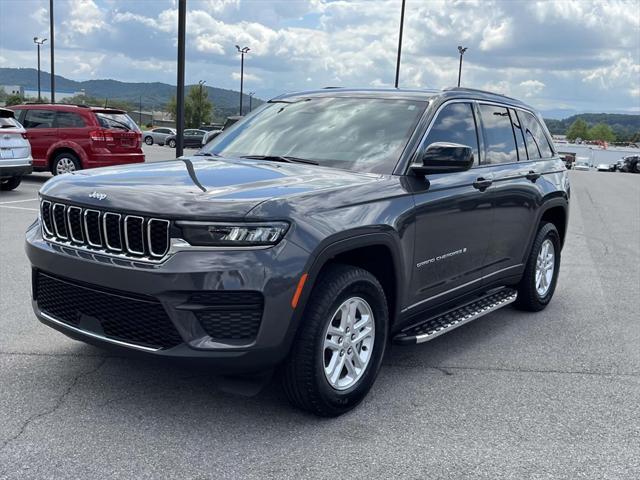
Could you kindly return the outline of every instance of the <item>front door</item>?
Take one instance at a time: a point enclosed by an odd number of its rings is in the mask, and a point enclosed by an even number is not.
[[[457,295],[480,285],[485,258],[492,227],[493,215],[487,186],[482,181],[480,169],[474,167],[464,172],[429,175],[424,181],[423,189],[414,193],[416,230],[412,284],[413,297],[409,309],[423,305],[427,306],[447,298],[448,294]],[[453,101],[442,106],[420,147],[424,149],[434,142],[456,143],[473,147],[476,167],[479,161],[479,140],[473,106],[470,102]]]
[[[47,155],[49,147],[57,140],[58,134],[58,129],[54,127],[54,123],[55,111],[43,109],[26,109],[22,123],[26,130],[28,139],[31,145],[32,154],[34,167],[47,167]]]

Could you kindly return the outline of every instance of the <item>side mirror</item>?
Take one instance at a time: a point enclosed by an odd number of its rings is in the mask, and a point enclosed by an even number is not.
[[[418,176],[424,176],[428,174],[460,172],[470,169],[474,161],[473,151],[471,147],[464,145],[452,143],[439,142],[429,145],[427,149],[423,151],[419,159],[422,163],[415,163],[410,168],[413,173]]]

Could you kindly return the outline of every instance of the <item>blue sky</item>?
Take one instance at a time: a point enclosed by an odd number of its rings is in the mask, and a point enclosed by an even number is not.
[[[640,4],[639,0],[602,2],[582,1],[441,1],[407,0],[401,86],[439,88],[457,83],[457,44],[468,46],[463,73],[463,86],[488,89],[522,98],[542,110],[615,111],[640,112]],[[236,44],[252,48],[245,65],[245,87],[265,99],[284,92],[326,86],[391,86],[394,80],[400,0],[349,1],[345,0],[188,0],[187,41],[187,83],[205,79],[210,86],[239,89],[239,59],[235,51]],[[56,73],[77,80],[111,78],[123,81],[158,81],[175,84],[177,17],[175,0],[56,0]],[[48,37],[48,0],[0,0],[0,67],[35,67],[34,36]],[[48,52],[45,48],[42,68],[49,71]]]

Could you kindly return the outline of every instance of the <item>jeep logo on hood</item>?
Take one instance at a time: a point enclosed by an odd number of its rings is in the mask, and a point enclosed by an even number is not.
[[[88,196],[91,198],[99,200],[103,200],[108,196],[104,193],[101,193],[96,191],[94,191]]]

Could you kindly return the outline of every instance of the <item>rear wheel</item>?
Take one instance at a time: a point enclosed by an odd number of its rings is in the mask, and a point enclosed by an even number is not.
[[[146,136],[144,140],[144,141],[146,145],[153,145],[153,138],[150,136]]]
[[[545,308],[553,296],[556,286],[559,271],[561,247],[559,234],[554,224],[550,223],[543,223],[536,236],[525,270],[523,277],[518,286],[518,295],[515,306],[525,311],[539,311]]]
[[[176,140],[172,139],[171,138],[168,142],[168,146],[171,148],[176,148]]]
[[[5,191],[10,191],[16,189],[20,184],[22,180],[22,176],[14,176],[16,177],[12,177],[0,180],[0,190]]]
[[[323,273],[312,293],[305,310],[303,319],[290,354],[282,370],[282,379],[284,390],[290,402],[295,406],[320,416],[338,416],[352,409],[362,401],[372,386],[379,371],[387,342],[388,330],[388,310],[384,291],[376,278],[366,270],[345,265],[332,265]]]
[[[81,169],[80,163],[78,159],[74,154],[67,152],[62,152],[55,157],[52,163],[52,173],[56,175],[73,172]]]

